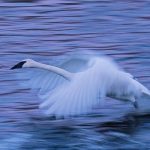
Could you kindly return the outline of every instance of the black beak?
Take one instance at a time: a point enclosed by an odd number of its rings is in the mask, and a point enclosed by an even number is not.
[[[11,68],[12,69],[18,69],[23,67],[23,66],[26,62],[27,61],[23,61],[21,62],[20,62]]]

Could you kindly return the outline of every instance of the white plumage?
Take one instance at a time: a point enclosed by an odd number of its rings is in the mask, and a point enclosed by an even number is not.
[[[144,94],[150,96],[149,90],[140,83],[134,79],[132,75],[121,70],[113,61],[106,57],[90,57],[81,59],[82,58],[71,59],[62,64],[61,68],[48,65],[40,63],[30,59],[25,60],[14,66],[12,69],[21,68],[40,68],[37,70],[38,74],[34,74],[29,82],[32,88],[39,88],[41,93],[44,91],[48,91],[45,94],[39,94],[40,98],[44,101],[40,104],[40,108],[44,110],[47,115],[53,115],[57,117],[64,117],[90,113],[91,109],[105,99],[106,96],[117,99],[132,102],[136,107],[136,99],[140,98]]]

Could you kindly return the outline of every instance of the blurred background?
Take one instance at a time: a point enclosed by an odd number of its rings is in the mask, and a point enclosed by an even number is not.
[[[61,119],[50,118],[43,115],[38,108],[39,99],[34,91],[20,87],[17,81],[16,72],[8,70],[17,62],[26,58],[31,58],[42,62],[56,65],[65,59],[76,53],[81,53],[90,50],[98,54],[104,54],[113,58],[124,69],[135,76],[141,82],[150,89],[150,8],[150,0],[69,0],[0,0],[0,88],[0,149],[5,150],[24,150],[28,149],[37,150],[62,149],[77,150],[81,149],[98,150],[123,150],[127,149],[146,150],[150,149],[149,137],[150,137],[150,112],[138,113],[134,113],[133,108],[130,104],[118,102],[114,100],[106,101],[105,107],[102,109],[97,108],[95,114],[73,118]],[[23,79],[19,79],[20,83]],[[143,103],[148,103],[143,100]]]

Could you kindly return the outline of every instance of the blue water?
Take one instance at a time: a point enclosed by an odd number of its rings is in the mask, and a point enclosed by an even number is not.
[[[91,50],[96,53],[105,54],[113,58],[123,68],[134,75],[141,83],[150,88],[150,8],[150,0],[129,0],[125,1],[121,0],[106,0],[102,1],[86,0],[60,0],[50,1],[46,0],[28,3],[8,3],[0,2],[0,88],[0,150],[24,150],[31,149],[38,150],[61,149],[80,150],[78,149],[101,150],[146,150],[150,149],[149,136],[150,138],[150,111],[142,112],[134,112],[131,104],[116,101],[111,99],[106,100],[105,108],[101,109],[98,107],[95,114],[65,119],[58,119],[46,117],[38,108],[39,100],[35,91],[23,88],[18,84],[23,80],[17,81],[16,72],[8,69],[17,62],[26,58],[31,58],[46,63],[50,63],[56,65],[61,62],[62,58],[70,57],[74,53],[78,53],[87,50]],[[150,101],[142,99],[140,105],[145,108],[150,109]]]

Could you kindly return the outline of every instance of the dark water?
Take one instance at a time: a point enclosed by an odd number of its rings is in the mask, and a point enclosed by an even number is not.
[[[62,120],[56,120],[45,116],[39,111],[38,107],[39,101],[36,92],[21,88],[16,82],[15,72],[10,71],[9,68],[18,61],[27,58],[31,58],[43,62],[48,62],[55,64],[63,57],[69,57],[70,52],[81,52],[84,50],[91,50],[99,53],[108,55],[113,58],[127,71],[131,73],[146,86],[150,88],[150,8],[150,0],[106,0],[102,1],[82,0],[68,0],[43,1],[32,3],[0,3],[0,88],[0,150],[20,150],[33,149],[37,150],[60,149],[69,149],[76,150],[80,149],[103,150],[125,150],[123,149],[145,150],[150,149],[150,117],[149,112],[143,113],[127,113],[126,109],[134,109],[128,104],[114,101],[108,101],[104,110],[98,109],[99,114],[84,116]],[[143,99],[143,105],[145,102],[150,109],[150,103],[148,104]]]

